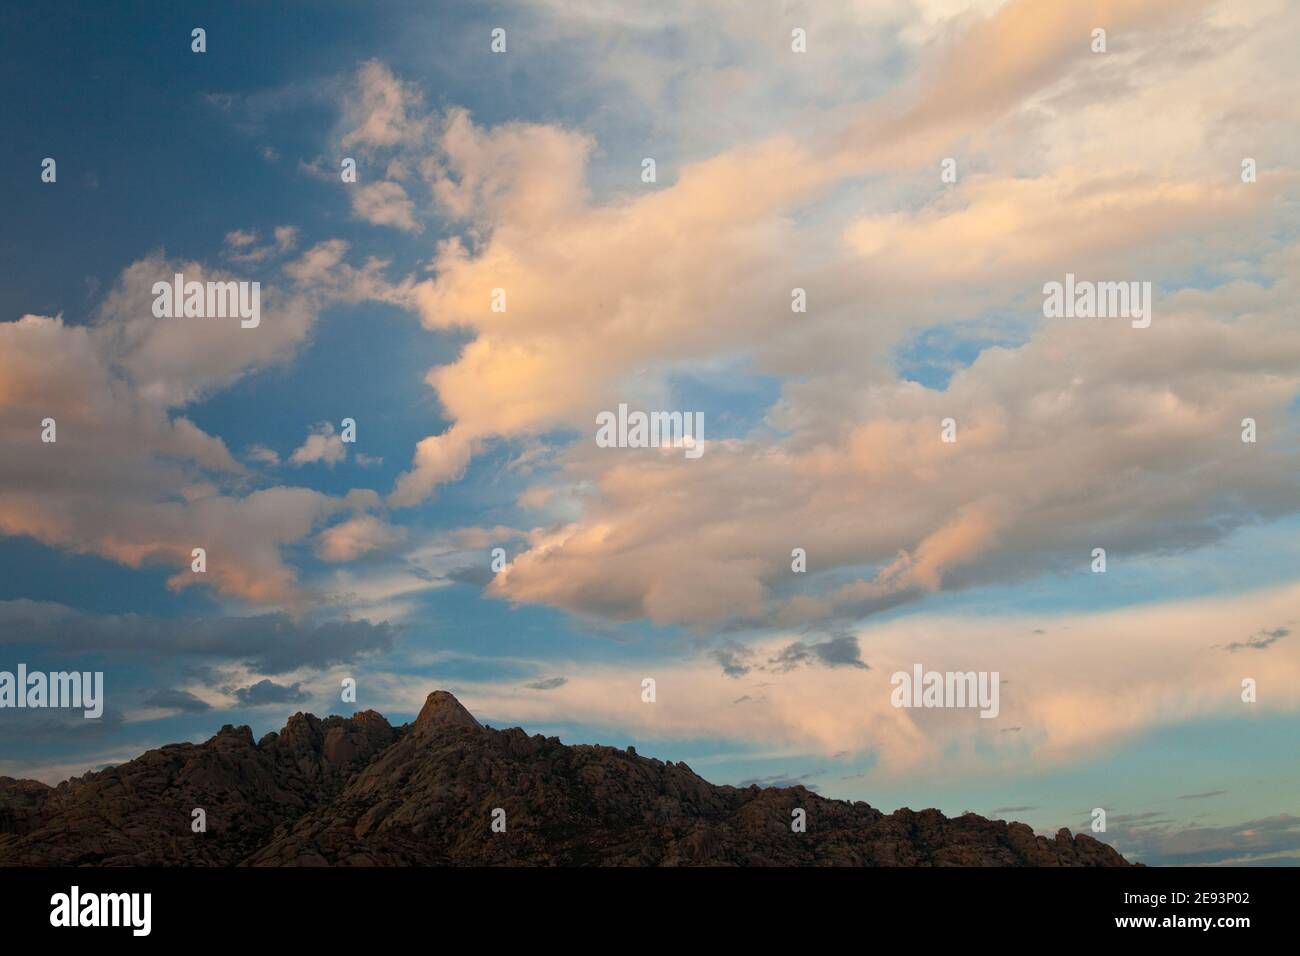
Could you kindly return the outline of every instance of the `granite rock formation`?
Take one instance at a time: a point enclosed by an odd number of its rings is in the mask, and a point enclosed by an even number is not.
[[[865,804],[826,799],[803,788],[740,788],[710,784],[686,766],[597,745],[567,746],[555,738],[483,727],[450,693],[431,693],[415,723],[395,728],[373,710],[346,718],[295,714],[282,731],[255,741],[249,728],[227,726],[203,744],[172,744],[128,762],[52,786],[0,776],[0,865],[364,866],[457,865],[1128,866],[1108,845],[1063,829],[1052,839],[1035,835],[1028,826],[967,814],[949,819],[936,810],[882,812]],[[791,832],[792,810],[806,811],[807,832]],[[191,831],[194,808],[205,809],[207,832]],[[497,809],[504,811],[504,833],[492,829]]]

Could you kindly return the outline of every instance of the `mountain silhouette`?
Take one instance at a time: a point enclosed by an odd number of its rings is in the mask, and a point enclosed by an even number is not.
[[[226,726],[203,744],[177,743],[152,750],[129,762],[52,786],[0,776],[0,866],[98,865],[271,866],[591,865],[1128,866],[1114,849],[1086,835],[1036,836],[1026,824],[903,809],[887,815],[864,803],[826,799],[802,787],[713,786],[686,766],[600,745],[563,745],[557,738],[483,727],[449,692],[431,693],[414,723],[396,727],[370,709],[348,718],[294,714],[282,730],[255,741],[249,726]],[[207,829],[195,833],[200,809]]]

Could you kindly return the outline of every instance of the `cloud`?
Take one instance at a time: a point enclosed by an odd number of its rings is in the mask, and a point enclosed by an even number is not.
[[[1104,23],[1111,37],[1122,37],[1195,17],[1208,0],[1181,3],[1171,0],[1061,0],[1046,18],[1033,0],[1011,0],[988,17],[968,19],[960,35],[947,44],[937,44],[930,63],[922,67],[923,83],[907,109],[885,124],[885,148],[899,139],[940,140],[1016,106],[1031,93],[1049,87],[1093,57],[1088,41],[1095,26]]]
[[[34,644],[56,654],[103,653],[117,655],[144,655],[149,658],[192,658],[240,662],[272,676],[304,667],[321,668],[336,664],[353,662],[363,655],[393,650],[397,629],[386,622],[375,624],[365,621],[297,621],[283,613],[236,617],[215,617],[173,620],[138,614],[95,615],[51,603],[16,600],[0,602],[0,644]]]
[[[1300,338],[1286,314],[1288,298],[1300,291],[1291,268],[1300,250],[1291,246],[1269,263],[1272,284],[1241,283],[1209,293],[1190,291],[1166,299],[1163,316],[1144,330],[1089,321],[1044,323],[1021,346],[988,348],[940,390],[909,381],[871,382],[849,392],[791,394],[771,418],[795,432],[776,441],[764,430],[749,438],[714,442],[700,460],[574,445],[560,458],[568,480],[585,488],[578,520],[532,529],[527,546],[489,586],[489,593],[520,603],[543,603],[620,620],[645,616],[659,623],[709,624],[727,620],[805,622],[872,613],[942,591],[1008,580],[1048,568],[1078,568],[1094,546],[1105,546],[1112,559],[1202,547],[1237,527],[1294,513],[1300,494],[1289,406],[1300,385]],[[820,585],[815,575],[794,595],[788,557],[792,546],[804,547],[817,568],[874,569],[859,581]],[[1255,446],[1239,441],[1245,408],[1269,437]],[[957,442],[941,442],[941,421],[956,415]]]
[[[870,668],[861,660],[858,639],[852,636],[841,636],[825,642],[810,645],[802,641],[797,641],[782,648],[768,663],[774,671],[787,672],[805,664],[821,663],[828,667],[849,666],[865,669]]]
[[[417,87],[399,81],[387,66],[375,59],[362,63],[357,74],[355,86],[346,99],[349,104],[347,123],[351,128],[340,137],[343,147],[358,146],[368,151],[378,147],[391,147],[420,138],[422,122],[418,114],[421,108],[421,96]]]
[[[472,457],[482,446],[482,442],[466,436],[464,431],[453,428],[446,433],[422,439],[417,445],[412,468],[401,476],[387,503],[394,507],[413,506],[426,499],[438,485],[463,477]]]
[[[454,681],[455,691],[468,708],[498,724],[603,726],[639,740],[719,739],[796,754],[872,754],[872,779],[919,782],[1029,774],[1090,759],[1155,730],[1196,720],[1244,718],[1300,711],[1300,648],[1279,644],[1270,657],[1253,660],[1250,674],[1223,671],[1223,656],[1208,650],[1208,637],[1244,620],[1276,619],[1300,599],[1300,584],[1241,595],[1159,603],[1093,613],[1060,613],[1050,616],[1052,642],[1030,634],[1030,623],[1043,622],[1043,614],[956,616],[917,613],[859,628],[855,635],[873,666],[801,667],[766,674],[762,706],[737,707],[737,679],[720,671],[712,648],[682,659],[630,666],[550,660],[531,662],[537,669],[563,669],[567,683],[545,694],[528,693],[515,681]],[[918,709],[893,707],[890,674],[911,670],[918,662],[930,671],[998,671],[1003,681],[998,717],[984,720],[975,709]],[[399,711],[416,711],[432,677],[399,675],[389,681],[386,706]],[[778,635],[745,641],[758,661],[775,658],[792,643]],[[1270,693],[1254,704],[1241,702],[1243,676],[1254,676]],[[657,703],[653,708],[641,703],[640,680],[648,675],[656,679]]]
[[[233,693],[241,705],[253,707],[291,703],[300,703],[309,699],[308,695],[302,692],[298,683],[286,686],[277,684],[269,679],[264,679],[250,686],[236,689]]]
[[[443,532],[421,533],[412,529],[364,523],[344,529],[340,545],[383,543],[357,555],[365,560],[336,567],[310,584],[329,606],[346,610],[351,616],[375,621],[400,620],[423,611],[418,599],[428,592],[460,582],[480,586],[491,576],[488,556],[482,553],[480,544],[468,545],[456,535]],[[330,539],[327,530],[318,541]],[[496,529],[483,529],[485,535]]]
[[[1102,63],[1087,43],[1098,8],[1073,0],[1041,19],[1028,4],[1010,3],[921,31],[928,37],[909,81],[869,103],[816,112],[804,137],[780,131],[674,164],[671,178],[603,196],[587,166],[599,151],[587,132],[552,124],[477,125],[465,110],[425,114],[419,135],[391,143],[403,174],[418,170],[440,212],[464,228],[435,246],[431,277],[409,287],[409,297],[429,330],[470,332],[472,341],[427,377],[452,424],[418,443],[387,504],[415,507],[496,443],[526,444],[573,429],[590,437],[595,414],[632,398],[651,406],[673,400],[673,377],[744,366],[783,382],[778,401],[752,433],[709,441],[709,455],[689,464],[660,455],[600,454],[581,438],[545,463],[554,472],[519,499],[522,507],[563,502],[564,520],[530,530],[527,549],[489,584],[489,593],[516,603],[544,603],[583,614],[699,627],[736,623],[844,620],[919,600],[936,591],[1007,581],[1044,568],[1062,568],[1101,538],[1127,556],[1204,546],[1234,528],[1294,511],[1296,483],[1280,476],[1296,472],[1285,436],[1300,379],[1300,338],[1288,322],[1298,248],[1271,243],[1242,279],[1204,289],[1202,272],[1260,249],[1260,236],[1285,222],[1297,171],[1283,166],[1247,189],[1219,157],[1160,161],[1097,129],[1133,129],[1132,96],[1168,102],[1187,121],[1170,128],[1206,131],[1202,90],[1248,51],[1247,30],[1200,18],[1201,7],[1156,0],[1104,6],[1115,55]],[[1146,278],[1158,288],[1152,329],[1134,330],[1125,322],[1044,320],[1041,313],[1043,281],[1070,273],[1101,278]],[[911,335],[960,321],[994,331],[944,387],[926,387],[897,372],[897,352]],[[859,581],[813,576],[802,595],[788,579],[787,559],[792,544],[817,554],[818,570],[866,573]],[[1270,438],[1251,459],[1233,443],[1245,407],[1267,420]],[[1059,145],[1083,121],[1091,132],[1086,162],[1069,162]],[[1192,64],[1193,79],[1153,71],[1141,56],[1173,55]],[[941,185],[934,170],[935,157],[962,150],[957,184]],[[650,31],[692,18],[676,6],[661,16],[632,19]],[[998,50],[1000,61],[971,85],[956,80]],[[938,422],[954,416],[961,432],[953,446],[938,442]],[[1191,55],[1206,35],[1224,40],[1208,63]],[[790,291],[805,288],[813,305],[792,320]],[[1291,109],[1268,82],[1265,112]],[[1254,136],[1272,126],[1261,117],[1242,120]],[[504,312],[488,307],[494,289],[506,296]],[[669,515],[650,514],[645,502],[664,501]],[[1096,117],[1125,116],[1129,125],[1092,122]]]
[[[160,688],[146,695],[142,701],[146,706],[189,713],[201,713],[211,709],[211,705],[188,691],[180,689]]]
[[[6,444],[10,467],[0,477],[0,535],[28,535],[52,546],[100,555],[132,567],[161,562],[185,569],[170,580],[175,588],[206,581],[222,592],[258,601],[289,600],[294,574],[280,561],[279,546],[301,538],[324,516],[344,506],[344,502],[306,489],[273,488],[238,497],[221,492],[243,476],[244,468],[231,457],[224,444],[180,416],[170,417],[164,396],[196,388],[205,375],[201,362],[220,379],[228,372],[214,369],[211,360],[189,355],[190,344],[155,352],[147,334],[123,333],[140,347],[119,349],[107,345],[96,328],[67,326],[58,318],[27,316],[16,323],[0,323],[0,435]],[[57,420],[57,443],[42,443],[30,426],[46,417]],[[194,547],[206,548],[210,561],[206,576],[189,572]],[[143,385],[118,376],[122,362],[144,374],[145,366],[153,373]]]
[[[710,656],[721,666],[723,674],[729,677],[738,678],[745,676],[753,667],[748,662],[753,656],[753,650],[735,641],[724,644],[710,651]]]
[[[321,560],[332,562],[352,561],[361,556],[390,548],[402,541],[405,536],[404,530],[387,524],[371,515],[361,515],[326,529],[318,535],[316,553]]]
[[[352,209],[357,216],[374,225],[390,226],[406,232],[420,232],[421,227],[414,217],[414,205],[399,182],[380,181],[355,188],[352,194]]]
[[[255,242],[257,237],[255,232],[240,230],[233,230],[226,233],[224,241],[228,249],[243,249]]]
[[[283,272],[298,289],[311,290],[328,301],[357,302],[370,300],[409,308],[412,283],[410,277],[393,284],[384,274],[388,266],[386,261],[371,257],[359,268],[344,261],[350,246],[345,240],[331,239],[317,243],[283,266]]]
[[[1162,825],[1112,828],[1109,841],[1123,847],[1123,852],[1149,865],[1160,866],[1201,865],[1294,865],[1300,858],[1300,818],[1283,812],[1275,816],[1222,826],[1192,826],[1176,828],[1167,824]]]
[[[0,741],[7,756],[16,757],[24,751],[39,750],[48,753],[67,746],[70,741],[81,746],[100,744],[120,734],[124,723],[124,716],[110,692],[106,692],[103,715],[99,718],[87,720],[82,709],[68,708],[6,708],[0,726]],[[12,671],[12,665],[4,669]]]
[[[834,667],[841,666],[855,667],[862,669],[871,669],[861,659],[858,638],[851,636],[841,636],[828,641],[815,644],[810,647],[813,652],[826,666]]]
[[[452,569],[447,575],[447,579],[457,583],[473,585],[481,588],[486,586],[492,579],[494,572],[488,567],[474,565]]]
[[[842,237],[813,209],[828,193],[900,162],[931,161],[938,146],[979,130],[990,114],[1004,113],[1088,60],[1086,42],[1097,10],[1073,1],[1046,22],[1022,4],[1010,4],[988,19],[976,20],[919,82],[856,114],[823,119],[813,145],[784,133],[682,164],[672,185],[594,203],[584,176],[594,145],[588,136],[556,126],[510,123],[484,130],[458,109],[439,117],[422,171],[444,213],[469,225],[473,246],[456,237],[438,244],[433,277],[414,289],[423,320],[432,329],[469,328],[477,334],[455,363],[433,370],[428,378],[455,425],[445,433],[425,439],[392,502],[408,506],[463,473],[465,462],[492,436],[525,437],[558,426],[588,428],[595,412],[613,406],[628,376],[759,344],[765,358],[806,359],[814,348],[823,360],[853,355],[863,330],[844,327],[856,304],[894,296],[884,285],[901,277],[890,260],[870,254],[907,225],[904,219],[864,220]],[[1012,201],[1063,249],[1085,256],[1108,213],[1159,235],[1248,210],[1267,200],[1258,193],[1138,180],[1110,185],[1132,209],[1101,194],[1087,176],[1027,177]],[[929,247],[945,241],[948,232],[938,225],[902,254],[932,264],[966,260],[968,276],[991,245],[969,230],[958,233],[959,257]],[[1107,6],[1113,23],[1138,28],[1166,24],[1176,7],[1167,0],[1149,0],[1129,7]],[[982,217],[980,208],[1018,184],[979,179],[970,185],[970,226],[1013,229],[1015,219]],[[796,325],[788,321],[790,288],[813,284],[822,303]],[[974,85],[959,79],[993,47],[1006,55]],[[1103,243],[1107,255],[1137,244],[1112,223]],[[510,306],[503,312],[485,308],[493,288],[505,290]],[[1061,216],[1081,218],[1087,231],[1051,227]],[[877,344],[909,319],[904,315],[874,332]],[[912,283],[928,298],[932,282]]]
[[[297,243],[298,231],[297,227],[285,225],[277,227],[273,230],[273,241],[262,245],[257,245],[258,233],[254,231],[234,230],[227,233],[224,241],[225,249],[223,254],[226,259],[240,264],[258,263],[277,256],[283,255],[292,250]]]
[[[526,685],[529,689],[546,691],[555,689],[563,686],[568,681],[564,676],[556,677],[539,680]]]
[[[1143,170],[1112,167],[1104,173],[1068,167],[1034,178],[973,174],[966,177],[950,202],[931,204],[918,211],[889,213],[857,220],[847,227],[844,239],[874,276],[889,277],[894,288],[956,283],[993,285],[1012,281],[1021,283],[1066,270],[1070,262],[1082,262],[1111,276],[1124,267],[1126,247],[1154,244],[1172,236],[1255,214],[1277,197],[1277,187],[1243,193],[1237,183],[1170,182]],[[1117,232],[1125,236],[1122,243],[1115,242]]]
[[[334,425],[330,422],[324,421],[314,426],[301,446],[290,455],[289,462],[296,466],[315,463],[322,463],[332,468],[334,464],[347,459],[347,450],[341,436],[335,433]]]
[[[11,467],[0,474],[0,535],[28,535],[47,545],[79,553],[93,553],[131,567],[162,564],[180,569],[168,582],[175,589],[206,583],[222,594],[265,605],[299,606],[304,598],[280,549],[305,537],[332,515],[377,502],[372,493],[359,491],[340,498],[303,488],[275,487],[244,493],[252,477],[218,438],[201,430],[178,410],[227,388],[251,372],[293,359],[321,309],[336,299],[401,298],[402,292],[382,277],[383,264],[373,260],[358,270],[342,260],[347,246],[335,245],[333,261],[295,275],[291,289],[154,253],[126,267],[88,325],[70,325],[58,317],[29,315],[0,326],[0,432]],[[256,329],[244,329],[236,319],[154,317],[152,286],[179,273],[188,281],[260,281],[262,321]],[[46,443],[31,426],[49,417],[57,422],[57,442]],[[292,227],[275,229],[276,244],[287,248],[297,239]],[[207,551],[207,572],[191,572],[194,548]],[[233,232],[232,248],[249,249],[249,234]]]
[[[152,313],[154,282],[171,280],[174,274],[182,273],[187,281],[261,281],[248,276],[209,268],[197,262],[167,259],[156,253],[128,266],[103,302],[90,333],[97,351],[123,373],[142,399],[172,406],[189,403],[228,386],[252,370],[292,359],[314,323],[321,302],[306,290],[287,292],[264,280],[260,283],[261,324],[255,329],[245,329],[235,320],[189,318],[157,319]]]
[[[808,784],[807,781],[820,775],[821,771],[815,771],[810,773],[794,776],[783,775],[779,774],[742,780],[735,785],[740,788],[755,786],[763,788],[773,787],[780,788],[800,787],[816,793],[819,789],[818,785]]]
[[[1258,650],[1263,650],[1268,648],[1278,641],[1290,635],[1290,629],[1285,627],[1277,627],[1270,629],[1261,629],[1244,641],[1235,641],[1223,646],[1224,650],[1233,653],[1243,649]]]
[[[278,466],[280,463],[279,455],[274,450],[262,445],[254,444],[245,449],[244,456],[246,459],[270,466]]]

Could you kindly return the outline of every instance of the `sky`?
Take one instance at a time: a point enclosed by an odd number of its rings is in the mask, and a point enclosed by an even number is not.
[[[0,670],[103,671],[105,712],[0,708],[0,774],[54,783],[176,740],[204,741],[225,723],[275,731],[296,711],[412,717],[432,689],[451,690],[483,722],[685,762],[714,784],[801,784],[827,797],[1023,820],[1040,832],[1087,831],[1147,864],[1294,865],[1300,861],[1300,173],[1299,7],[1284,0],[879,0],[520,3],[61,4],[0,12],[0,209]],[[1000,712],[895,707],[891,675],[913,670],[999,674]],[[259,282],[261,319],[155,316],[154,282]],[[1044,285],[1077,281],[1151,283],[1150,318],[1047,316]],[[596,423],[619,407],[702,416],[697,448],[604,447]]]

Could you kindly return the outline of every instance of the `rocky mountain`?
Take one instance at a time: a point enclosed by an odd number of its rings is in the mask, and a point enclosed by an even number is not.
[[[204,744],[172,744],[127,763],[49,787],[35,781],[0,778],[0,865],[388,866],[425,865],[790,865],[927,866],[936,865],[1125,866],[1127,861],[1104,843],[1063,829],[1052,839],[1035,835],[1028,826],[967,814],[950,820],[936,810],[881,812],[866,804],[825,799],[803,788],[715,787],[686,767],[599,745],[565,746],[557,738],[483,727],[451,694],[431,693],[415,723],[394,728],[379,714],[368,710],[347,718],[295,714],[282,731],[254,741],[250,728],[227,726]],[[806,811],[806,832],[792,832],[795,809]],[[196,807],[206,813],[206,833],[191,829]]]

